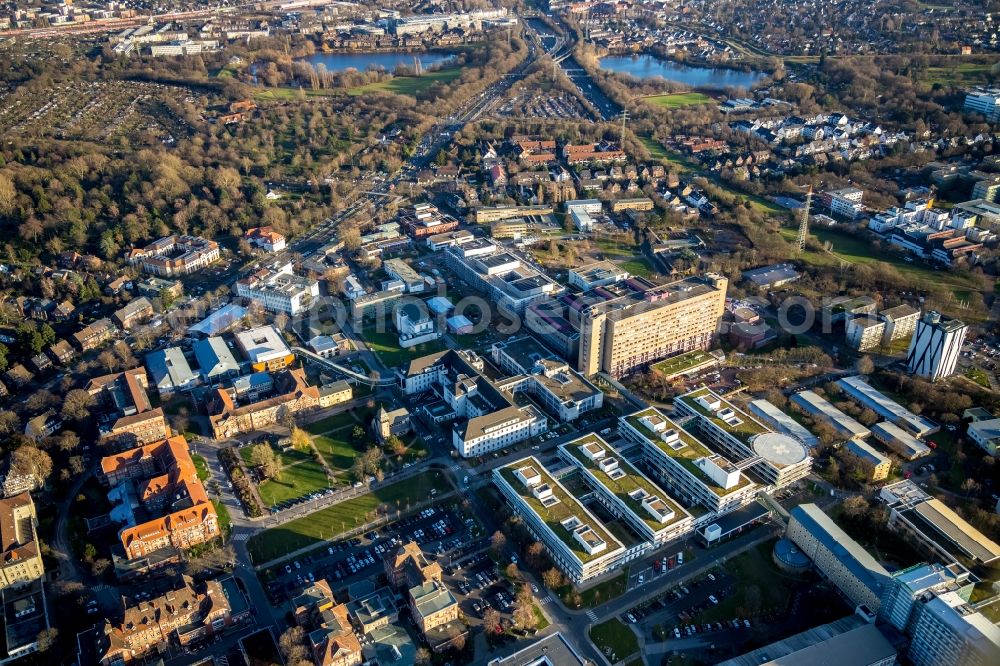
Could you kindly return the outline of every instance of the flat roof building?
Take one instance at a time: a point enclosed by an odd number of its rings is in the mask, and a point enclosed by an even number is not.
[[[586,483],[597,493],[601,503],[612,515],[623,520],[640,538],[651,543],[654,549],[693,530],[693,521],[691,515],[660,488],[633,466],[597,434],[589,434],[559,446],[560,456],[579,470]]]
[[[876,626],[867,622],[854,614],[840,620],[815,627],[734,658],[721,662],[718,666],[818,666],[828,664],[842,664],[846,666],[892,666],[896,663],[897,651]]]
[[[863,406],[871,409],[879,415],[917,437],[925,437],[938,431],[940,426],[927,418],[918,415],[888,397],[873,387],[860,376],[841,378],[836,383],[845,393]]]
[[[863,439],[870,436],[871,432],[859,422],[839,409],[827,400],[811,390],[806,390],[795,393],[790,400],[808,414],[821,419],[830,425],[843,439]]]
[[[221,337],[213,337],[196,341],[193,345],[193,351],[199,367],[199,372],[203,380],[209,383],[215,382],[225,378],[238,376],[240,371],[239,364],[225,342]]]
[[[902,428],[889,421],[884,421],[871,426],[871,432],[876,439],[906,460],[910,460],[929,455],[931,451],[930,447],[919,440]]]
[[[845,449],[848,453],[861,462],[868,472],[868,480],[874,482],[880,481],[886,479],[891,470],[892,465],[891,460],[877,451],[862,440],[849,439],[845,444]]]
[[[178,347],[172,347],[152,352],[146,356],[146,364],[153,382],[161,395],[168,395],[178,391],[186,391],[192,389],[198,382],[198,375],[192,371],[183,351]]]
[[[941,501],[930,496],[909,479],[887,486],[880,491],[880,497],[891,509],[888,525],[923,546],[932,554],[950,561],[960,557],[979,563],[988,564],[1000,559],[1000,546],[970,524]]]
[[[692,417],[699,433],[742,469],[751,471],[765,484],[779,488],[792,484],[808,475],[812,465],[812,460],[805,445],[799,440],[789,435],[773,431],[711,390],[704,388],[677,397],[674,402],[675,410],[679,415]]]
[[[668,492],[691,507],[700,506],[719,515],[739,508],[752,501],[759,488],[725,457],[712,450],[683,428],[655,408],[651,407],[619,418],[619,432],[628,442],[641,445],[644,459]],[[706,514],[699,512],[698,519]]]
[[[755,399],[749,403],[749,411],[765,424],[797,439],[811,449],[819,443],[819,439],[806,428],[793,418],[765,399]]]
[[[493,481],[515,513],[521,516],[529,530],[544,544],[556,566],[578,587],[617,569],[628,561],[640,557],[648,546],[644,542],[637,547],[626,548],[583,503],[549,473],[536,458],[530,456],[493,470]]]
[[[786,536],[811,559],[815,567],[827,578],[855,605],[862,604],[877,613],[881,604],[881,596],[889,578],[888,571],[861,546],[838,526],[816,504],[806,503],[791,509]]]
[[[585,666],[591,662],[580,655],[559,631],[529,645],[506,657],[492,659],[487,666]]]
[[[612,291],[609,284],[586,293],[587,298],[571,305],[577,315],[577,328],[580,334],[577,369],[588,376],[602,371],[619,377],[638,368],[682,352],[709,348],[714,340],[724,311],[728,279],[712,272],[699,277],[691,277],[658,287],[634,277],[613,285],[618,289]]]
[[[237,332],[235,336],[237,344],[255,371],[276,371],[284,368],[294,361],[294,356],[278,329],[272,325],[267,325],[248,330]]]
[[[579,288],[584,291],[611,284],[627,279],[629,275],[628,271],[609,261],[600,261],[569,269],[567,277],[568,283]]]

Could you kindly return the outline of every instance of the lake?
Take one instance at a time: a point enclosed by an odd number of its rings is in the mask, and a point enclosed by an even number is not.
[[[351,68],[360,71],[366,71],[373,66],[391,72],[401,65],[412,67],[414,63],[414,58],[418,59],[424,69],[447,61],[453,58],[453,54],[436,52],[424,52],[418,53],[386,51],[382,52],[352,53],[317,53],[303,60],[314,65],[323,64],[328,72],[340,72]]]
[[[719,89],[730,87],[749,88],[767,76],[763,72],[737,70],[725,68],[714,68],[686,65],[647,54],[635,56],[608,56],[600,59],[600,64],[603,69],[619,73],[628,74],[640,79],[659,77],[693,87],[701,87]]]

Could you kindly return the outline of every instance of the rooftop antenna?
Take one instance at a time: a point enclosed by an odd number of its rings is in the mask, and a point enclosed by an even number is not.
[[[813,190],[811,183],[807,191],[806,199],[799,225],[797,241],[799,251],[804,251],[808,234],[808,228]]]

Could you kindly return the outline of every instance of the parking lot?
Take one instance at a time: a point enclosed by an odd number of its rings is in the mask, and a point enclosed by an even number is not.
[[[539,91],[523,91],[519,94],[497,108],[497,115],[504,117],[530,117],[552,119],[569,119],[578,120],[591,118],[591,114],[580,102],[576,97],[568,93],[554,92],[547,93]]]
[[[325,578],[334,588],[345,586],[357,581],[377,578],[381,572],[385,556],[401,544],[415,540],[430,558],[436,558],[444,569],[452,560],[467,556],[475,546],[483,546],[482,541],[474,541],[475,522],[466,517],[454,506],[426,508],[419,513],[362,536],[322,546],[302,557],[264,571],[265,587],[273,605],[277,606],[296,595],[304,588],[317,580]]]

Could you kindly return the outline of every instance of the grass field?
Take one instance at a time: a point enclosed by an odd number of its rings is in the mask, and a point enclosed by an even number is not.
[[[220,529],[224,537],[228,537],[232,528],[230,515],[227,507],[223,504],[213,499],[212,502],[218,516]]]
[[[970,279],[945,270],[939,271],[921,263],[904,261],[903,255],[896,253],[878,253],[869,241],[836,230],[818,228],[810,230],[810,234],[822,243],[831,242],[832,254],[812,252],[804,252],[801,258],[816,265],[836,265],[839,260],[852,264],[861,263],[885,263],[892,266],[902,274],[912,278],[918,284],[943,284],[949,286],[955,293],[957,298],[963,293],[967,299],[972,291],[978,291],[978,286]],[[797,233],[796,229],[785,227],[780,231],[786,240],[794,241]]]
[[[746,616],[767,609],[786,609],[792,594],[792,586],[799,584],[799,580],[781,573],[771,561],[771,554],[774,542],[768,541],[730,560],[725,567],[738,581],[735,592],[731,595],[721,600],[719,604],[711,606],[696,618],[698,622],[712,622]]]
[[[330,484],[324,468],[316,462],[310,454],[299,451],[290,450],[278,453],[283,465],[280,478],[266,480],[258,486],[258,491],[265,506],[269,507],[284,501],[304,496],[321,489],[327,488]],[[245,463],[250,464],[250,447],[242,447],[240,451]]]
[[[443,342],[439,340],[422,344],[406,349],[401,348],[398,343],[398,337],[395,333],[388,331],[379,333],[372,328],[363,330],[362,335],[371,350],[376,353],[385,365],[392,367],[413,359],[444,349]]]
[[[626,574],[622,573],[614,578],[594,586],[580,593],[581,599],[580,608],[591,608],[621,596],[625,591],[627,581]],[[573,591],[571,586],[567,585],[555,590],[565,605],[573,607],[570,601]]]
[[[634,276],[643,277],[650,277],[654,273],[648,261],[643,257],[634,257],[625,261],[615,261],[616,264]]]
[[[648,103],[657,107],[670,109],[681,108],[689,106],[711,103],[715,101],[710,96],[697,92],[688,92],[686,93],[679,93],[647,96],[642,99]]]
[[[595,646],[607,657],[612,664],[629,658],[639,651],[638,639],[628,626],[624,625],[619,619],[615,618],[604,623],[593,626],[590,630],[590,637]]]
[[[355,425],[357,421],[354,416],[353,412],[344,412],[339,414],[333,415],[303,426],[303,429],[312,434],[319,434]]]
[[[694,163],[676,154],[669,151],[658,142],[651,137],[647,136],[638,136],[639,140],[646,148],[649,152],[652,159],[659,160],[666,166],[671,167],[682,173],[694,170],[698,167]]]
[[[330,432],[326,434],[313,436],[314,445],[329,467],[334,470],[339,482],[346,483],[348,479],[348,473],[352,466],[356,457],[361,453],[350,442],[351,428],[345,428],[337,431]]]
[[[447,83],[459,77],[463,68],[456,67],[454,68],[445,68],[437,71],[429,72],[419,77],[405,76],[396,76],[381,82],[369,84],[348,89],[348,95],[358,96],[370,93],[390,93],[402,95],[414,96],[425,91],[437,82]]]
[[[203,482],[207,480],[209,476],[209,472],[207,462],[205,458],[197,454],[193,454],[191,457],[193,463],[195,467],[198,479]]]
[[[384,487],[372,492],[323,509],[275,528],[268,529],[253,536],[248,542],[247,546],[254,562],[262,563],[296,550],[307,547],[333,537],[362,523],[374,515],[377,509],[404,510],[417,503],[429,499],[432,488],[444,493],[449,488],[443,474],[437,470]]]
[[[272,87],[274,88],[260,88],[254,94],[255,99],[259,101],[289,101],[297,99],[301,91],[306,98],[319,97],[327,97],[343,94],[343,90],[333,89],[321,89],[317,90],[302,88]]]
[[[982,369],[974,367],[969,367],[965,374],[968,378],[983,387],[988,389],[990,388],[990,384],[988,376]]]

